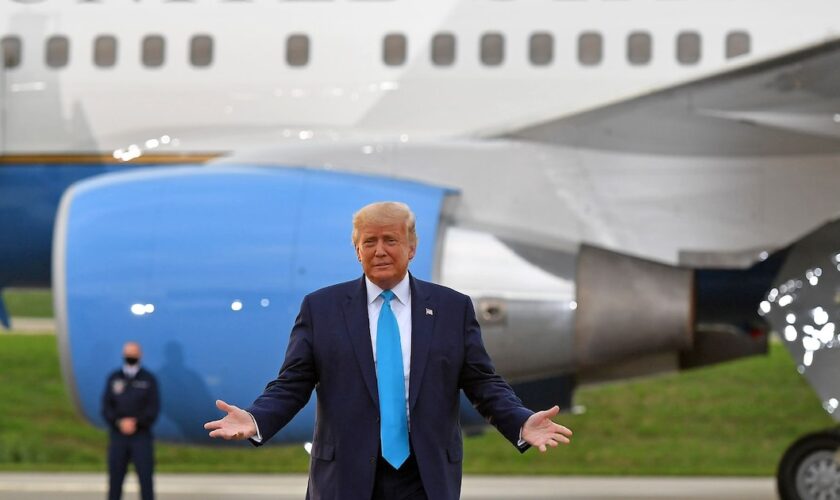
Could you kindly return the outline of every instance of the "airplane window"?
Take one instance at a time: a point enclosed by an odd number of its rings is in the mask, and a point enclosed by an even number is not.
[[[529,55],[531,63],[538,66],[547,65],[551,63],[553,59],[553,36],[549,33],[540,32],[531,34],[529,45]]]
[[[46,64],[52,68],[60,68],[67,65],[69,58],[69,40],[64,36],[53,36],[48,39],[46,45]]]
[[[148,35],[143,39],[142,46],[142,64],[148,67],[158,67],[162,65],[164,61],[165,47],[165,41],[163,37],[159,35]]]
[[[585,32],[580,35],[578,41],[578,58],[580,63],[586,66],[598,65],[601,61],[603,56],[603,41],[600,33],[592,32]]]
[[[701,54],[701,46],[700,35],[696,32],[683,32],[678,35],[677,42],[677,58],[680,64],[686,65],[695,64],[700,60]]]
[[[309,57],[310,44],[308,35],[298,34],[294,34],[287,37],[286,50],[286,57],[287,63],[291,66],[296,66],[298,67],[308,65]]]
[[[193,66],[200,67],[207,67],[212,63],[213,55],[213,40],[211,36],[207,35],[196,35],[192,37],[190,44],[190,61]]]
[[[627,43],[627,57],[629,62],[633,65],[641,65],[648,64],[651,59],[651,48],[652,44],[650,34],[646,32],[633,32],[628,36]]]
[[[450,33],[438,33],[433,37],[431,55],[433,64],[439,66],[449,66],[454,63],[456,50],[456,41],[454,35]]]
[[[94,50],[93,54],[94,64],[99,67],[110,67],[114,66],[116,62],[117,44],[116,37],[109,35],[99,35],[94,42]]]
[[[502,34],[498,33],[487,33],[481,36],[481,42],[480,55],[482,63],[489,66],[496,66],[501,64],[504,59],[504,38]]]
[[[731,32],[727,35],[726,42],[726,58],[732,58],[750,53],[750,36],[747,32],[740,31]]]
[[[407,44],[406,37],[402,34],[392,33],[385,36],[383,44],[383,60],[386,65],[391,66],[396,66],[404,64],[406,57]]]
[[[13,36],[10,36],[0,39],[0,44],[3,67],[8,68],[14,68],[20,65],[21,61],[21,41],[19,37]]]

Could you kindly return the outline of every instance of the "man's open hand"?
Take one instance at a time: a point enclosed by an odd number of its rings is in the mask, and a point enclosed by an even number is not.
[[[560,444],[569,444],[572,434],[571,430],[550,420],[559,413],[559,407],[555,406],[550,409],[534,413],[524,424],[522,430],[522,439],[531,445],[539,448],[541,452],[547,451],[547,446],[556,447]]]
[[[204,428],[211,431],[208,436],[215,438],[222,438],[226,440],[242,440],[255,436],[257,431],[256,427],[250,414],[235,406],[228,404],[221,400],[216,400],[216,407],[228,414],[221,419],[205,423]]]

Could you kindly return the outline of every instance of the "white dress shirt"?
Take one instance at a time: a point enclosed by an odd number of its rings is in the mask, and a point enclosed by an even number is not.
[[[410,370],[412,325],[411,318],[411,297],[408,272],[405,277],[391,289],[395,296],[391,301],[391,308],[396,318],[399,327],[403,364],[406,406],[406,410],[408,415],[409,381]],[[367,292],[367,296],[369,327],[374,360],[376,364],[377,355],[376,350],[378,327],[378,319],[385,300],[380,295],[384,290],[365,277]]]

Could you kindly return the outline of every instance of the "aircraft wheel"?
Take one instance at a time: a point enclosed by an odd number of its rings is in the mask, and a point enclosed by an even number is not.
[[[781,459],[777,474],[777,485],[779,494],[782,500],[840,500],[840,433],[837,429],[811,434],[800,438],[789,447]]]

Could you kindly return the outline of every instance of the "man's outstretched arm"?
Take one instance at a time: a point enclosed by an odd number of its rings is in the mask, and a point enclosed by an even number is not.
[[[528,445],[537,447],[544,453],[548,446],[555,447],[559,444],[569,444],[572,433],[567,427],[554,423],[551,419],[559,413],[559,406],[535,413],[525,408],[510,386],[496,373],[489,356],[484,348],[480,330],[471,301],[465,297],[465,361],[460,380],[462,388],[477,410],[522,452],[528,449]]]
[[[210,431],[210,437],[236,440],[251,439],[253,444],[261,445],[284,427],[307,402],[318,379],[316,371],[312,346],[312,327],[308,298],[305,297],[291,333],[283,365],[276,379],[270,382],[264,391],[247,411],[220,400],[216,402],[216,407],[228,414],[222,419],[206,423],[204,427]]]

